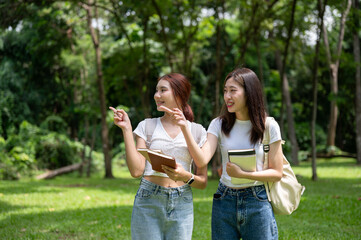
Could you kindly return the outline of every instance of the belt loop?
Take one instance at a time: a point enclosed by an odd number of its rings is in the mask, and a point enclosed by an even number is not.
[[[179,198],[182,194],[182,191],[181,191],[180,187],[175,188],[177,189],[178,194]]]
[[[158,185],[156,185],[154,192],[156,195],[158,193],[160,186]]]
[[[227,194],[229,189],[226,185],[224,192],[226,194]],[[233,195],[231,194],[229,193],[229,195]]]

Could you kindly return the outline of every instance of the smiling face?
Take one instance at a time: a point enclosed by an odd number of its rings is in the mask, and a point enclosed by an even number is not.
[[[247,113],[248,111],[246,104],[245,90],[243,86],[242,86],[237,82],[232,78],[228,79],[224,87],[224,100],[229,113],[235,113],[243,113]]]
[[[157,85],[156,87],[156,91],[154,95],[155,102],[156,102],[158,112],[159,111],[163,111],[159,109],[160,106],[164,106],[170,109],[172,109],[178,107],[175,99],[174,94],[169,82],[165,80],[159,80]]]

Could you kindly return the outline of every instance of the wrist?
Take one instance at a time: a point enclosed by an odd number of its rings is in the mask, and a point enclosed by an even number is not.
[[[130,126],[131,127],[127,127],[121,128],[123,133],[123,134],[127,134],[131,133],[132,135],[132,127]]]
[[[191,176],[185,181],[183,182],[189,185],[191,185],[193,183],[194,179],[194,174],[191,173]]]

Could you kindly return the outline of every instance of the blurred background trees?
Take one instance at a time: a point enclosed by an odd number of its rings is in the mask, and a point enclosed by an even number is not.
[[[0,2],[0,179],[16,179],[42,169],[53,169],[79,162],[92,163],[92,169],[104,171],[107,178],[112,178],[112,161],[124,162],[121,130],[113,126],[112,115],[106,106],[115,106],[127,109],[134,128],[146,117],[159,117],[153,98],[157,77],[170,72],[180,72],[189,77],[193,86],[190,102],[195,114],[195,120],[207,128],[211,120],[219,113],[223,100],[222,91],[223,81],[227,73],[238,66],[248,67],[255,71],[263,83],[268,113],[280,123],[283,137],[286,141],[284,152],[293,164],[306,160],[311,153],[313,136],[317,153],[326,156],[345,155],[357,157],[357,163],[361,164],[360,147],[361,142],[360,129],[356,135],[356,118],[360,119],[360,95],[355,92],[360,90],[359,38],[361,34],[359,20],[360,10],[358,0],[329,1],[263,0],[248,1],[202,0],[148,0],[136,1],[96,0],[68,1],[17,0]],[[220,161],[215,157],[212,165],[214,175]],[[321,19],[325,29],[319,30]],[[317,39],[322,39],[317,50]],[[311,125],[314,131],[311,135]]]

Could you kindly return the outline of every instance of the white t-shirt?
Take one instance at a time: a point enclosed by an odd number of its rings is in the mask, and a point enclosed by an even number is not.
[[[254,148],[256,151],[256,155],[257,171],[263,171],[263,155],[264,157],[263,144],[260,142],[253,145],[250,141],[250,135],[252,127],[251,120],[245,121],[236,120],[234,125],[230,132],[228,137],[224,135],[221,129],[221,120],[218,118],[212,120],[208,129],[208,133],[215,135],[218,139],[219,145],[221,150],[222,162],[222,175],[220,181],[227,186],[232,187],[246,187],[258,185],[262,185],[264,183],[256,180],[254,184],[244,184],[236,185],[231,183],[231,177],[227,174],[226,169],[226,165],[229,160],[228,157],[228,150],[241,149],[245,149]],[[270,144],[277,141],[282,140],[280,130],[278,123],[274,120],[271,120],[269,124],[270,134]]]
[[[149,149],[160,150],[165,154],[172,156],[176,159],[176,162],[181,164],[186,171],[191,171],[192,158],[189,152],[183,133],[181,131],[173,140],[165,130],[159,118],[157,118],[157,123],[155,128],[151,139]],[[146,163],[145,170],[143,174],[145,176],[154,176],[169,177],[164,173],[162,173],[152,170],[151,164],[147,160]],[[137,128],[132,132],[137,135],[146,141],[147,139],[145,128],[145,119],[139,123]],[[202,147],[205,142],[207,138],[207,134],[206,129],[202,127],[201,139],[197,146]],[[191,130],[192,124],[188,120],[188,126]]]

